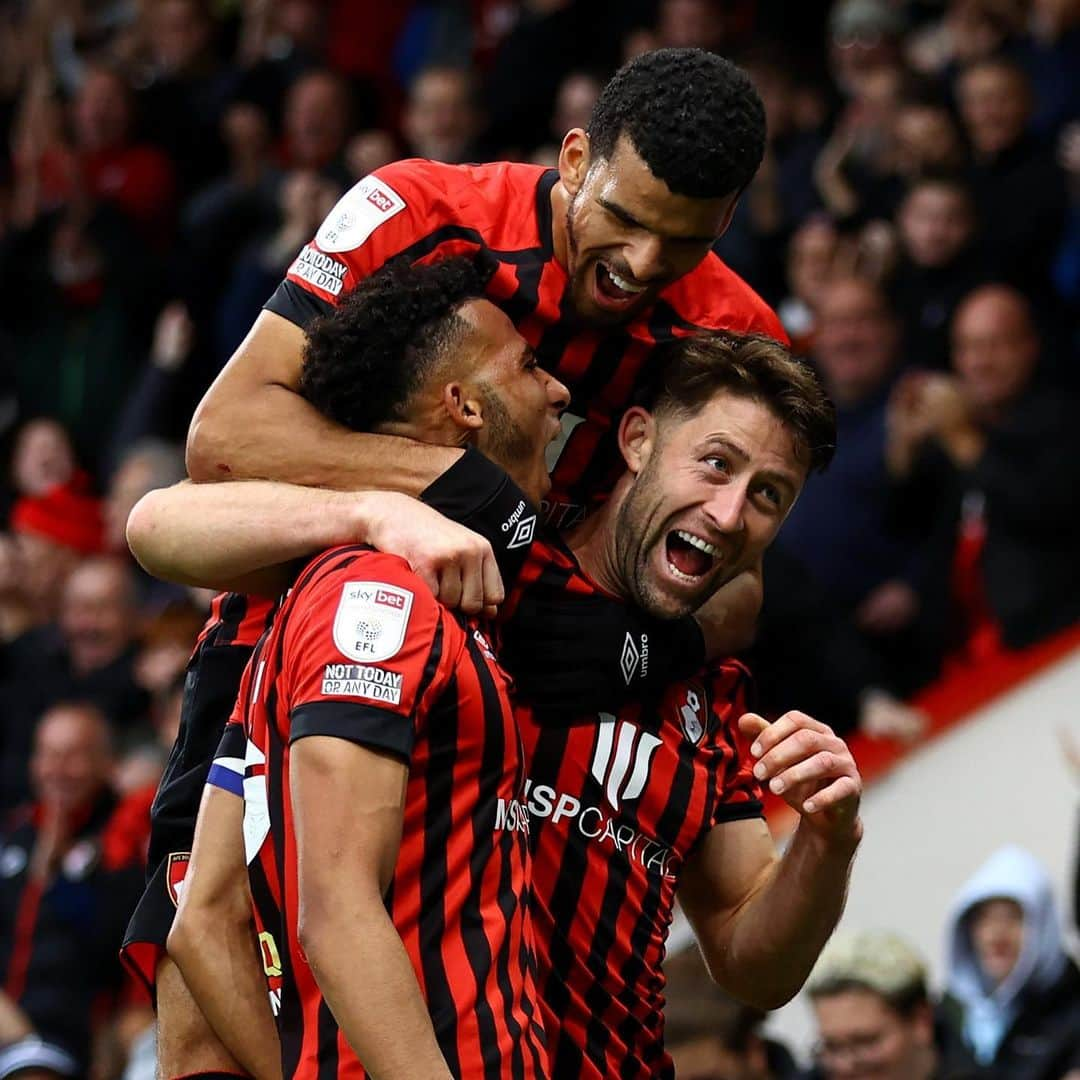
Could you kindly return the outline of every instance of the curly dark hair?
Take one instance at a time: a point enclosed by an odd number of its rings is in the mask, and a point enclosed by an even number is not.
[[[299,392],[321,413],[352,431],[369,431],[382,422],[405,419],[408,402],[435,365],[460,339],[466,327],[457,312],[467,300],[481,296],[494,268],[470,257],[454,257],[429,265],[411,264],[405,259],[391,260],[351,291],[331,314],[316,319],[308,329]]]
[[[717,198],[741,192],[755,175],[764,155],[766,124],[764,106],[749,76],[736,65],[712,53],[692,48],[666,48],[640,55],[623,66],[605,86],[592,112],[588,130],[591,152],[606,160],[612,155],[620,135],[625,134],[654,176],[665,182],[673,193],[694,198]]]
[[[721,389],[763,404],[794,433],[797,453],[808,462],[808,471],[825,471],[834,454],[836,442],[836,411],[811,366],[792,356],[787,348],[768,336],[718,332],[675,339],[658,346],[653,356],[654,374],[638,396],[637,402],[657,414],[671,414],[684,417],[696,415]]]

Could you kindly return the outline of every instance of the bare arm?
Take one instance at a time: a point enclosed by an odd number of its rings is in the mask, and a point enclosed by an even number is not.
[[[784,856],[777,859],[767,828],[761,819],[716,825],[683,871],[679,897],[715,981],[740,999],[764,1009],[778,1008],[799,990],[843,911],[850,866],[862,832],[857,813],[860,783],[849,751],[829,729],[801,713],[789,713],[772,725],[749,713],[739,725],[756,740],[762,777],[803,816]]]
[[[281,1075],[279,1042],[253,933],[252,910],[246,872],[242,831],[243,799],[218,787],[207,786],[203,793],[189,867],[173,927],[168,937],[168,950],[202,1012],[224,1046],[249,1073],[260,1080],[277,1080]]]
[[[141,565],[154,576],[181,584],[275,596],[291,585],[295,561],[337,544],[364,542],[404,558],[444,604],[472,613],[501,604],[504,589],[489,541],[413,498],[394,492],[341,492],[266,481],[229,481],[212,485],[184,483],[150,492],[134,508],[127,524],[127,542]]]
[[[369,1073],[382,1079],[447,1080],[451,1074],[438,1046],[427,1010],[407,953],[382,900],[393,874],[399,848],[408,768],[398,757],[340,739],[316,735],[299,739],[292,747],[290,777],[298,857],[300,941],[317,981],[342,1032]]]
[[[211,386],[194,415],[187,442],[187,462],[190,478],[200,482],[260,478],[345,490],[375,487],[416,495],[452,464],[460,451],[389,436],[349,432],[320,414],[297,393],[302,365],[304,332],[289,320],[264,310],[241,345]]]

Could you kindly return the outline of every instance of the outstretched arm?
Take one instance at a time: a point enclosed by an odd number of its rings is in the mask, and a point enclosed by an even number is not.
[[[734,996],[766,1010],[781,1006],[799,990],[843,911],[851,863],[863,829],[857,815],[861,782],[847,746],[825,726],[801,713],[789,712],[771,725],[752,713],[739,722],[744,734],[754,741],[755,774],[802,816],[786,853],[778,858],[763,819],[727,822],[714,827],[683,873],[679,899],[693,927],[713,978]]]
[[[472,613],[498,605],[503,599],[502,585],[492,548],[485,539],[413,498],[395,492],[343,492],[265,481],[236,481],[210,485],[185,483],[150,492],[134,507],[127,526],[128,543],[142,566],[152,575],[182,584],[274,596],[290,586],[295,561],[337,544],[363,542],[404,557],[444,604]]]
[[[349,432],[322,415],[298,394],[305,332],[290,320],[265,310],[207,392],[194,415],[187,441],[187,462],[190,478],[203,482],[260,478],[345,490],[377,487],[416,495],[459,457],[458,450],[417,443],[391,436]]]

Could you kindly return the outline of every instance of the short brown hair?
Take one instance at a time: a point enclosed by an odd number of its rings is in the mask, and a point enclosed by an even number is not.
[[[836,439],[836,417],[834,405],[826,395],[813,369],[793,356],[785,346],[765,335],[742,335],[720,332],[675,339],[658,347],[654,354],[656,376],[647,386],[640,404],[658,414],[673,412],[688,416],[696,415],[715,394],[722,390],[763,403],[795,435],[796,453],[809,459],[809,470],[825,471],[834,454]]]

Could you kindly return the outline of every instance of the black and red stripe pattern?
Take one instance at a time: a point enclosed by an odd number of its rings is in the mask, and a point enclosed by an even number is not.
[[[268,309],[302,326],[329,309],[360,281],[395,256],[422,262],[458,254],[478,254],[494,266],[487,295],[506,312],[536,352],[542,365],[565,383],[573,394],[565,426],[570,433],[555,469],[547,507],[550,522],[561,527],[574,523],[594,495],[605,492],[618,465],[611,436],[613,423],[627,406],[655,344],[704,329],[756,332],[787,340],[776,316],[752,289],[711,252],[692,273],[671,285],[652,308],[618,330],[584,328],[571,309],[566,272],[553,255],[551,192],[558,178],[556,170],[514,163],[455,166],[414,159],[388,165],[360,182],[332,212],[266,305]]]
[[[525,704],[516,709],[528,755],[528,793],[533,861],[533,924],[540,967],[540,989],[552,1076],[584,1078],[671,1076],[670,1060],[663,1050],[663,957],[682,865],[710,829],[724,822],[760,816],[762,808],[750,758],[735,725],[743,711],[748,674],[740,664],[731,661],[621,709],[617,715],[600,712],[568,727],[539,726]],[[536,544],[528,570],[530,587],[590,594],[598,588],[559,546]],[[631,647],[623,659],[628,667],[643,660]]]
[[[524,754],[508,696],[509,680],[496,661],[482,629],[441,608],[401,559],[356,546],[324,552],[303,571],[246,671],[238,708],[249,740],[245,784],[245,830],[252,892],[261,933],[272,936],[280,972],[270,991],[277,1013],[286,1078],[361,1077],[367,1074],[335,1024],[297,942],[297,869],[289,780],[290,744],[305,734],[331,735],[392,751],[409,761],[401,848],[387,903],[426,999],[440,1046],[455,1076],[513,1080],[541,1080],[548,1075],[535,983],[535,955],[527,918],[527,823],[523,811]],[[398,701],[372,701],[326,683],[327,665],[349,664],[333,631],[347,594],[360,583],[409,592],[407,617],[400,649],[376,663],[384,676],[400,677]]]

